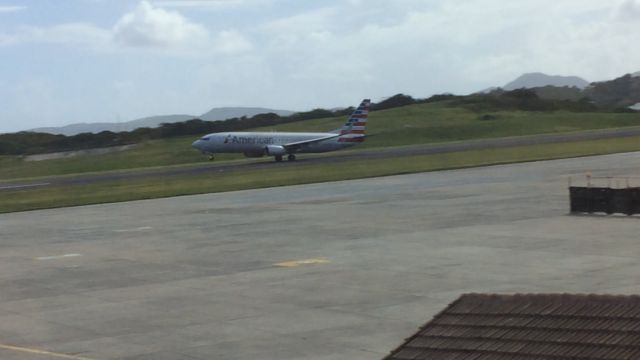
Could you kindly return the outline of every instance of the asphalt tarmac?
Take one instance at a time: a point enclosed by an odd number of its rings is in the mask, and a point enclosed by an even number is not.
[[[35,211],[0,215],[0,359],[14,360],[61,359],[89,360],[236,359],[380,359],[462,293],[640,293],[638,228],[639,216],[568,216],[568,175],[577,183],[587,171],[596,176],[633,176],[640,172],[640,152],[604,156],[438,172],[360,180]]]
[[[0,183],[0,192],[17,191],[27,189],[90,184],[102,182],[117,181],[151,177],[159,178],[174,176],[194,176],[210,173],[256,170],[278,166],[295,166],[299,164],[315,164],[351,161],[361,159],[380,159],[456,152],[476,150],[506,148],[518,146],[559,143],[592,140],[640,136],[640,127],[629,127],[627,128],[597,130],[560,134],[549,134],[467,141],[438,144],[397,147],[356,151],[345,151],[330,153],[320,156],[305,154],[298,155],[298,160],[294,162],[287,161],[275,164],[273,161],[255,160],[240,163],[216,162],[195,166],[172,168],[139,169],[97,174],[84,175],[80,174],[72,176],[43,178],[31,181],[8,181]]]

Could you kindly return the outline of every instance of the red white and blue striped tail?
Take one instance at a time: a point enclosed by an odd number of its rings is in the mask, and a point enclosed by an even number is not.
[[[346,123],[340,130],[340,135],[337,142],[357,143],[365,141],[365,132],[366,126],[370,105],[370,99],[364,99],[351,115]]]

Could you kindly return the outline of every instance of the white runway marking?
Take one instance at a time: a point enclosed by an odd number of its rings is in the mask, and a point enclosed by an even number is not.
[[[37,183],[35,184],[13,185],[5,186],[0,186],[0,190],[18,189],[23,188],[35,187],[44,186],[50,185],[52,183]]]
[[[79,257],[84,255],[76,253],[72,253],[70,254],[57,255],[53,256],[37,257],[36,260],[49,260],[65,258],[74,257]]]
[[[61,353],[57,353],[44,350],[16,346],[3,344],[0,344],[0,349],[10,350],[12,351],[40,355],[44,355],[48,357],[61,358],[65,359],[78,360],[94,360],[89,358],[75,355],[70,355]]]
[[[301,260],[287,261],[273,264],[273,266],[280,267],[284,267],[288,268],[301,266],[305,265],[326,264],[330,262],[328,259],[321,258],[317,258],[315,259],[307,259]]]
[[[115,230],[115,232],[134,232],[145,231],[153,229],[153,228],[149,226],[144,226],[146,227],[141,227],[129,229],[125,229]]]

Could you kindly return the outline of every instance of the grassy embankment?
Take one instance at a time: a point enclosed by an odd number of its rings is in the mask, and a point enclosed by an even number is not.
[[[172,196],[350,179],[496,164],[632,151],[640,150],[640,137],[540,145],[411,157],[353,161],[324,164],[281,166],[274,164],[274,168],[202,175],[149,178],[53,188],[32,189],[0,193],[0,212],[5,212]],[[472,139],[563,132],[640,125],[640,115],[634,114],[578,113],[557,112],[541,113],[519,112],[494,112],[495,120],[480,120],[480,115],[460,108],[451,108],[441,104],[422,104],[372,113],[368,133],[372,136],[363,144],[353,150]],[[189,146],[195,137],[187,137],[148,142],[128,151],[104,155],[35,162],[25,162],[18,158],[0,158],[0,180],[114,170],[156,166],[187,166],[207,161]],[[262,130],[297,131],[324,131],[339,127],[345,118],[312,120]],[[239,155],[229,155],[220,160],[241,159]]]
[[[341,180],[449,169],[547,159],[561,158],[617,152],[640,150],[640,137],[578,142],[564,144],[550,144],[433,155],[371,160],[362,160],[329,164],[303,165],[282,167],[275,163],[272,169],[246,171],[201,175],[197,177],[186,177],[150,178],[58,188],[25,190],[0,194],[0,213],[27,210],[144,199],[182,195],[218,192]]]
[[[367,132],[369,137],[365,143],[353,148],[354,151],[365,149],[474,139],[549,133],[555,133],[640,125],[640,114],[610,113],[533,112],[513,111],[504,111],[492,112],[495,120],[480,120],[482,115],[462,108],[450,107],[445,103],[414,105],[371,113]],[[16,157],[0,157],[0,181],[12,179],[71,174],[174,165],[199,164],[206,163],[206,158],[191,148],[190,144],[197,137],[187,137],[149,141],[127,151],[102,155],[32,162]],[[326,131],[340,127],[345,119],[341,117],[303,121],[275,127],[256,129],[267,131]],[[216,161],[235,160],[243,159],[242,155],[237,154],[219,155]]]

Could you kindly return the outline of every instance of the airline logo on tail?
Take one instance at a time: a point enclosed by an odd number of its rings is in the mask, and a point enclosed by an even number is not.
[[[365,130],[369,111],[370,103],[370,99],[364,99],[341,129],[339,139],[338,137],[338,142],[363,142],[365,138]]]

